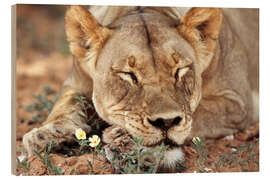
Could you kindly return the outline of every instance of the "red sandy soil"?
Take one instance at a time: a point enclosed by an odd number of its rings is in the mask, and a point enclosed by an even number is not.
[[[16,62],[17,69],[16,80],[17,84],[16,86],[17,94],[16,98],[17,102],[17,109],[16,113],[17,117],[16,128],[16,157],[21,156],[20,148],[23,149],[22,140],[23,135],[35,127],[39,127],[41,124],[27,124],[31,118],[31,114],[25,111],[25,107],[34,101],[33,94],[37,94],[41,92],[44,85],[50,86],[54,91],[52,98],[60,91],[63,83],[67,77],[72,67],[72,59],[69,54],[64,55],[57,50],[44,51],[48,46],[57,44],[54,38],[49,41],[51,43],[39,44],[37,46],[46,46],[41,48],[33,46],[33,36],[23,24],[17,31],[17,40],[21,42],[17,44],[19,50]],[[231,161],[222,165],[218,170],[215,165],[219,160],[219,156],[227,155],[241,145],[246,145],[259,140],[259,124],[257,124],[245,132],[235,134],[233,138],[226,138],[214,140],[209,140],[205,141],[206,147],[208,151],[208,155],[204,164],[206,168],[205,171],[212,172],[232,172],[253,171],[259,171],[259,166],[255,163],[248,160],[242,168],[238,162],[236,164]],[[53,17],[50,12],[44,11],[44,7],[23,6],[17,10],[20,18],[24,18],[24,22],[32,24],[37,32],[35,39],[49,32],[54,32],[53,37],[57,37],[64,33],[64,29],[63,22],[57,23],[59,19],[63,20],[63,12],[58,19]],[[69,157],[63,154],[50,154],[52,157],[51,161],[53,165],[61,168],[65,174],[70,174],[73,168],[77,170],[72,174],[93,174],[89,169],[87,160],[92,158],[92,154],[88,153],[80,156]],[[186,168],[183,172],[187,173],[194,172],[200,172],[197,162],[198,154],[192,147],[191,143],[183,146],[183,150],[186,155],[184,165]],[[28,159],[27,162],[31,162],[31,166],[28,175],[45,175],[50,173],[47,168],[37,156]],[[110,165],[104,158],[95,156],[94,163],[94,174],[102,174],[115,173]],[[239,162],[243,162],[250,153],[245,151],[237,154],[237,158]],[[256,155],[254,160],[259,161],[259,142],[252,151]],[[17,175],[24,174],[22,168],[16,170]],[[43,23],[33,17],[42,17]],[[67,47],[67,42],[63,44]],[[61,8],[60,12],[64,11]]]

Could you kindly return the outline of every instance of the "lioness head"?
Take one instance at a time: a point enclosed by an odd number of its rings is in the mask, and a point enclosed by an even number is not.
[[[202,74],[209,65],[213,56],[222,19],[220,9],[212,8],[191,8],[178,22],[159,12],[147,8],[131,12],[125,16],[118,19],[110,28],[101,26],[90,12],[80,6],[72,6],[68,11],[66,17],[66,30],[72,53],[80,63],[83,70],[91,79],[94,87],[88,92],[92,94],[92,99],[99,116],[110,124],[117,125],[125,129],[133,136],[141,136],[145,146],[154,146],[163,142],[171,146],[171,151],[175,151],[176,147],[182,144],[189,134],[192,126],[192,114],[196,109],[201,97]]]

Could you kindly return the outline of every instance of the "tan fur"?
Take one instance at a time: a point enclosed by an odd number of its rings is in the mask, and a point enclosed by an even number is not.
[[[49,139],[53,139],[59,142],[71,140],[75,129],[81,127],[88,132],[89,126],[75,113],[81,110],[76,105],[72,95],[79,93],[91,98],[100,117],[112,126],[105,130],[103,134],[103,140],[106,144],[108,154],[113,147],[121,147],[123,152],[135,145],[130,136],[140,136],[144,139],[143,146],[148,149],[164,141],[170,141],[179,147],[172,146],[165,154],[165,159],[159,165],[173,169],[177,161],[183,160],[183,155],[180,146],[187,140],[195,136],[214,138],[225,136],[245,129],[258,120],[258,116],[254,115],[258,111],[256,98],[248,78],[250,66],[258,63],[257,45],[253,54],[247,44],[243,45],[242,35],[232,29],[253,28],[256,37],[258,30],[256,25],[251,27],[252,23],[239,27],[232,23],[230,11],[226,11],[216,8],[188,8],[134,7],[90,7],[90,13],[81,6],[72,6],[66,13],[66,29],[71,51],[74,56],[74,67],[71,75],[65,83],[64,89],[61,97],[55,105],[43,127],[31,131],[24,136],[24,144],[30,154],[32,149],[42,150]],[[257,10],[253,10],[248,14],[257,17]],[[61,129],[61,133],[56,133],[56,128]],[[243,10],[237,10],[240,16]],[[162,127],[157,122],[163,123]]]

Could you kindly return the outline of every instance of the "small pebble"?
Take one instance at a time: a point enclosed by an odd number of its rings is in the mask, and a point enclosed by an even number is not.
[[[209,172],[213,170],[210,168],[205,167],[204,170],[207,172]]]
[[[25,156],[23,155],[19,156],[18,157],[19,161],[22,162],[25,158]]]
[[[234,135],[228,135],[230,136],[225,136],[224,139],[229,140],[233,140],[234,139]]]

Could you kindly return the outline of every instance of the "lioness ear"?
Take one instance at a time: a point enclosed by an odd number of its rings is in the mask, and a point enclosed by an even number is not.
[[[222,14],[221,9],[217,8],[191,8],[186,15],[181,18],[180,23],[178,29],[181,35],[188,41],[189,41],[195,50],[199,59],[202,72],[207,68],[213,56],[213,52],[214,52],[221,27],[222,23]]]
[[[67,12],[65,17],[66,25],[66,31],[67,39],[70,43],[70,49],[73,55],[74,55],[79,59],[85,58],[87,50],[91,51],[92,56],[98,54],[99,50],[100,50],[111,33],[111,30],[108,29],[99,25],[97,21],[91,13],[86,9],[82,6],[76,6],[71,6],[69,10]]]

